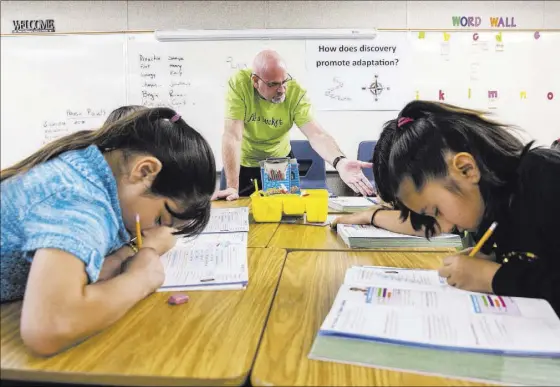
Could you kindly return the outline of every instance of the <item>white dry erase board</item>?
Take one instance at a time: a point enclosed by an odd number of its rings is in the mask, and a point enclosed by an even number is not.
[[[203,134],[214,149],[219,170],[221,166],[221,136],[223,127],[225,87],[229,76],[239,69],[248,67],[257,52],[265,48],[275,49],[285,58],[290,74],[308,89],[318,120],[334,137],[347,155],[355,156],[360,141],[377,139],[384,122],[394,117],[405,103],[415,98],[436,100],[493,111],[495,117],[524,128],[527,138],[532,138],[542,145],[549,145],[560,133],[557,115],[560,109],[560,32],[493,32],[379,31],[374,39],[321,40],[289,39],[206,41],[158,41],[152,33],[36,36],[2,36],[1,57],[1,164],[4,168],[26,156],[47,141],[72,131],[99,126],[111,110],[125,104],[167,105],[177,109],[192,126]],[[290,134],[295,139],[305,138],[295,127]]]
[[[100,126],[112,109],[126,103],[125,52],[125,37],[121,35],[61,35],[57,36],[8,36],[1,39],[1,167],[5,168],[27,156],[45,143],[63,135],[79,130],[96,128]]]

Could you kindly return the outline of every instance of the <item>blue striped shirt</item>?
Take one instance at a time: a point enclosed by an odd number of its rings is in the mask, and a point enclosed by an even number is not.
[[[110,167],[96,145],[84,149],[67,152],[24,173],[19,174],[3,181],[0,186],[1,210],[1,219],[0,260],[1,265],[0,302],[22,298],[34,252],[42,248],[53,248],[65,251],[83,261],[88,278],[91,283],[97,281],[105,257],[124,245],[130,238],[123,222],[118,197],[116,181]]]

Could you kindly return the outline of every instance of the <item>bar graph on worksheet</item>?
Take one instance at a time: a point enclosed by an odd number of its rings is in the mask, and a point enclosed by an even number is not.
[[[438,296],[437,292],[431,291],[414,291],[409,289],[405,289],[384,287],[368,287],[366,294],[366,303],[393,306],[421,306],[429,308],[437,308],[438,302]]]
[[[391,303],[391,297],[395,302],[397,297],[393,297],[394,290],[382,287],[371,287],[367,288],[366,299],[367,302],[370,303],[375,300],[375,303],[385,303],[383,304]]]
[[[475,313],[482,314],[495,314],[516,315],[520,315],[520,312],[514,300],[509,297],[505,297],[486,294],[471,294],[470,297]]]

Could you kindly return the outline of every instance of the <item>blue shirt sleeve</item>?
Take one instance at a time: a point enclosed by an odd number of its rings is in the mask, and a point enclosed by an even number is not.
[[[60,249],[73,255],[84,263],[86,272],[90,282],[96,282],[98,278],[105,257],[118,233],[118,223],[110,204],[102,194],[97,198],[92,195],[73,189],[66,189],[58,192],[31,207],[25,216],[23,222],[25,238],[23,250],[31,252],[43,248],[49,248]]]

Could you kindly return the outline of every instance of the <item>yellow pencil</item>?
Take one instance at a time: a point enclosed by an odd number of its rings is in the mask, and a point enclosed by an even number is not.
[[[142,238],[140,222],[140,218],[139,214],[136,214],[136,229],[137,245],[138,249],[141,249],[142,247]]]
[[[258,187],[258,184],[257,179],[253,179],[254,184],[255,188],[255,192],[259,195],[260,195]]]
[[[483,246],[484,244],[489,238],[492,234],[496,228],[498,224],[497,222],[493,222],[485,233],[479,241],[471,251],[469,255],[471,257],[476,255],[480,250]]]

